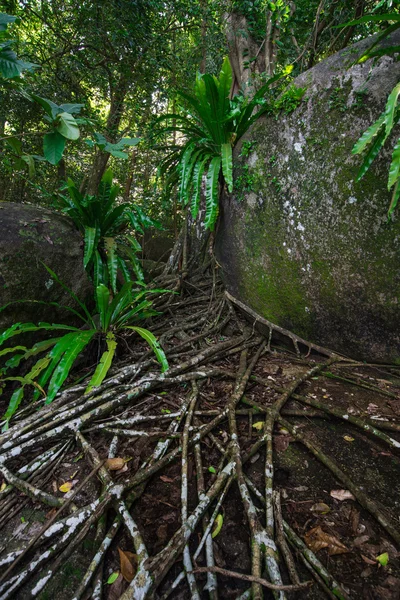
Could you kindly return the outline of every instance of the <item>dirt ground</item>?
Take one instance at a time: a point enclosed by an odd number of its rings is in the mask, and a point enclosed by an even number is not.
[[[340,584],[352,600],[396,600],[400,598],[400,547],[372,513],[358,502],[344,480],[339,478],[278,420],[274,428],[274,488],[279,491],[284,519]],[[400,443],[400,367],[342,362],[329,366],[300,385],[295,393],[345,414],[343,419],[290,397],[280,414],[296,432],[334,462],[351,481],[355,488],[374,502],[377,511],[395,527],[400,527],[400,450],[348,421],[350,416],[372,421],[395,442]],[[236,410],[238,440],[243,457],[263,433],[265,414],[280,395],[279,387],[287,389],[298,377],[327,359],[316,354],[298,356],[287,348],[273,346],[259,358]],[[179,458],[154,473],[133,505],[131,514],[143,537],[149,556],[153,557],[163,550],[182,524],[181,509],[182,465]],[[215,565],[223,569],[250,574],[252,565],[250,528],[238,485],[233,482],[219,512],[222,525],[212,542]],[[0,558],[25,545],[54,516],[56,509],[32,500],[14,489],[6,498],[0,497]],[[118,412],[119,418],[150,415],[158,419],[136,425],[134,430],[163,432],[191,390],[190,380],[170,385],[161,384]],[[71,600],[99,545],[98,530],[94,524],[81,543],[62,562],[47,586],[35,596],[41,599]],[[66,496],[59,488],[67,482],[75,490],[91,472],[91,466],[78,442],[72,436],[69,446],[40,482],[41,489],[59,498]],[[202,378],[192,423],[192,434],[216,417],[225,407],[235,388],[235,379],[221,375]],[[127,528],[120,528],[105,556],[102,573],[103,599],[115,600],[129,586],[120,552],[135,553]],[[151,439],[119,435],[115,456],[124,459],[122,469],[109,471],[114,483],[126,482],[153,453],[160,436]],[[207,491],[221,470],[221,451],[226,449],[231,436],[226,417],[212,433],[201,440],[202,473]],[[194,597],[185,578],[171,593],[171,585],[184,567],[180,553],[150,597],[160,598],[188,599]],[[314,580],[297,550],[291,549],[300,580],[314,582],[306,589],[287,593],[286,598],[316,600],[331,596]],[[244,465],[244,473],[261,493],[265,494],[265,444]],[[87,440],[103,460],[107,458],[114,433],[89,427],[81,429]],[[249,589],[249,582],[218,574],[218,596],[221,600],[238,598]],[[199,502],[196,466],[192,447],[188,449],[188,515],[194,511]],[[102,485],[96,474],[73,499],[79,508],[99,497]],[[1,598],[29,598],[44,571],[43,567],[13,594],[2,591]],[[240,369],[238,353],[217,359],[211,367],[233,374]],[[50,446],[45,443],[7,463],[13,473]],[[206,348],[234,336],[236,325],[230,324],[215,335],[212,331],[202,342]],[[202,535],[201,521],[188,541],[192,558]],[[200,598],[210,597],[205,588],[206,574],[196,574]],[[182,337],[171,335],[165,345],[170,354],[182,343]],[[265,523],[263,503],[251,493],[260,522]],[[106,532],[117,514],[110,507],[104,515]],[[283,559],[280,563],[284,583],[291,583]],[[179,359],[193,355],[195,345],[189,345]],[[93,598],[93,587],[89,584],[82,598]],[[204,551],[194,565],[205,566]],[[263,588],[265,598],[274,598],[272,591]],[[7,477],[0,475],[0,486],[7,483]],[[1,511],[2,502],[8,502],[7,511]],[[25,564],[29,564],[33,555],[27,553]],[[112,582],[114,572],[119,578]],[[207,514],[212,514],[213,502]]]

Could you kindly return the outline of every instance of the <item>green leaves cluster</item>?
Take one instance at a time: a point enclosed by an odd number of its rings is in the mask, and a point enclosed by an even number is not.
[[[79,311],[66,307],[61,307],[71,312],[82,321],[85,328],[79,328],[60,324],[40,323],[36,325],[32,323],[16,323],[0,335],[0,357],[11,355],[0,372],[0,390],[8,382],[19,382],[18,386],[12,395],[4,417],[5,429],[24,397],[25,389],[31,385],[35,388],[33,399],[38,399],[42,395],[46,397],[46,404],[51,402],[65,382],[78,356],[87,349],[90,343],[96,339],[101,340],[106,347],[88,384],[86,392],[101,385],[111,366],[118,346],[118,335],[122,330],[135,332],[147,342],[161,365],[163,371],[168,370],[168,362],[162,349],[154,335],[148,330],[132,324],[158,313],[151,308],[153,302],[147,298],[149,293],[144,286],[139,284],[135,286],[132,282],[126,283],[114,297],[106,286],[101,284],[96,287],[96,301],[97,311],[95,315],[91,314],[86,306],[61,282],[53,271],[46,267],[51,276],[67,290],[80,307]],[[17,335],[49,330],[57,335],[35,344],[30,348],[20,345],[4,347],[5,343]],[[28,373],[24,376],[10,376],[7,371],[18,368],[25,360],[40,356]],[[165,292],[168,290],[151,290],[152,294]]]
[[[59,106],[50,100],[42,98],[32,93],[32,99],[42,106],[46,114],[44,119],[51,124],[51,131],[45,134],[43,144],[43,150],[45,159],[51,164],[56,165],[62,158],[67,140],[71,140],[75,141],[80,137],[79,124],[74,115],[79,113],[84,104],[62,104]]]
[[[24,71],[32,71],[37,65],[18,59],[17,55],[12,49],[12,47],[14,40],[10,38],[8,31],[8,25],[14,23],[17,19],[16,17],[4,13],[0,13],[0,84],[2,79],[5,80],[13,80],[19,78]]]
[[[113,174],[111,170],[107,170],[102,178],[97,195],[83,195],[72,180],[68,179],[66,185],[67,194],[61,195],[59,201],[62,211],[70,217],[84,236],[85,243],[84,256],[84,265],[93,279],[95,287],[102,283],[110,286],[115,294],[117,290],[117,273],[119,269],[125,282],[131,282],[131,269],[135,271],[136,278],[143,281],[143,274],[136,253],[142,249],[133,232],[143,233],[145,228],[151,227],[162,228],[158,222],[148,217],[138,205],[130,203],[117,203],[117,197],[121,190],[118,185],[113,184]]]
[[[389,95],[384,111],[380,116],[362,135],[353,148],[353,154],[364,154],[363,161],[356,180],[361,179],[368,170],[400,120],[400,107],[399,103],[400,89],[400,81]],[[400,14],[396,11],[379,15],[375,14],[366,15],[359,19],[348,22],[343,26],[354,26],[359,24],[388,22],[388,26],[376,36],[373,44],[359,57],[357,62],[363,62],[370,58],[375,58],[384,55],[392,55],[400,51],[400,46],[379,47],[380,43],[400,27]],[[391,163],[389,169],[388,182],[387,186],[389,191],[393,189],[392,197],[388,211],[388,218],[390,219],[398,203],[400,196],[400,138],[398,138],[394,146]],[[380,6],[386,4],[386,0],[378,4]],[[390,0],[386,5],[391,6]]]
[[[258,118],[271,107],[263,98],[271,84],[280,77],[271,78],[250,100],[238,94],[231,101],[230,94],[232,83],[232,71],[229,59],[225,58],[218,78],[207,74],[197,76],[193,95],[178,90],[178,95],[185,105],[184,114],[168,114],[159,118],[157,122],[172,121],[175,125],[168,124],[158,131],[158,135],[167,134],[176,131],[185,136],[185,144],[172,149],[162,163],[160,170],[161,175],[167,175],[165,186],[167,190],[178,183],[180,201],[185,206],[190,202],[193,219],[198,215],[203,175],[206,175],[206,204],[205,225],[208,230],[213,230],[218,216],[219,184],[225,182],[229,191],[233,189],[233,171],[232,150],[235,144]]]

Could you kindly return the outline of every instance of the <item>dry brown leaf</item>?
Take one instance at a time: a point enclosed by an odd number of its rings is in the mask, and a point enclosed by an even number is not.
[[[320,514],[327,514],[331,510],[329,506],[326,504],[322,502],[321,502],[313,505],[310,509],[312,512]]]
[[[123,468],[125,464],[125,460],[122,458],[109,458],[111,459],[107,459],[105,466],[111,471],[117,471]]]
[[[376,560],[372,560],[365,556],[366,555],[361,554],[361,557],[366,564],[372,565],[376,565],[377,563],[377,561]]]
[[[129,583],[132,581],[135,576],[137,569],[137,555],[130,552],[121,550],[118,546],[118,550],[120,559],[120,569],[121,573],[125,580]]]
[[[174,483],[174,479],[167,476],[160,476],[160,480],[161,480],[166,483]]]
[[[330,492],[330,496],[340,501],[349,500],[355,500],[355,498],[352,493],[348,490],[338,489],[340,490],[333,490]]]
[[[314,552],[316,552],[324,548],[328,548],[328,555],[333,555],[342,554],[350,551],[336,538],[337,537],[328,534],[322,530],[320,526],[317,526],[309,531],[305,536],[305,541],[308,547]]]

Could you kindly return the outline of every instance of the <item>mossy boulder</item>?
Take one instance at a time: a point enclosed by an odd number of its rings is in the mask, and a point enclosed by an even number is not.
[[[323,61],[296,79],[294,85],[307,88],[302,102],[293,112],[260,119],[237,146],[235,157],[235,187],[233,195],[223,198],[217,241],[217,254],[228,290],[266,318],[312,341],[357,358],[384,361],[400,361],[400,328],[399,309],[400,287],[400,211],[396,213],[392,222],[388,222],[387,213],[391,195],[386,188],[393,139],[360,183],[355,181],[362,158],[351,154],[354,143],[382,112],[389,93],[400,78],[400,64],[387,57],[357,65],[352,64],[371,41],[365,40]],[[398,35],[390,41],[398,46],[400,39]]]
[[[68,293],[47,272],[43,263],[55,272],[62,282],[72,290],[81,301],[92,301],[92,289],[83,265],[83,239],[70,220],[55,212],[32,205],[7,202],[0,202],[0,306],[22,300],[33,300],[59,303],[74,308],[78,308]],[[70,312],[59,310],[55,307],[32,303],[12,304],[0,313],[0,330],[16,322],[36,322],[41,321],[69,323],[78,321]]]

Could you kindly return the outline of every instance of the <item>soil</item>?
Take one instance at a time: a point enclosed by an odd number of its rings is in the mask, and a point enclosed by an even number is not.
[[[347,487],[281,424],[276,424],[274,431],[274,488],[279,490],[284,518],[301,539],[306,541],[333,577],[342,584],[352,600],[396,600],[400,598],[400,548],[375,518],[350,495],[337,499]],[[290,399],[281,413],[303,436],[336,462],[357,487],[366,493],[396,526],[400,523],[400,451],[347,422]],[[371,365],[346,362],[331,367],[300,385],[296,393],[322,402],[349,415],[376,420],[377,424],[397,423],[398,431],[384,431],[400,443],[400,368],[388,365]],[[181,525],[181,461],[177,460],[156,473],[147,483],[143,493],[134,504],[131,513],[141,533],[150,556],[154,556],[164,548]],[[270,407],[280,395],[272,386],[287,388],[296,378],[326,359],[316,354],[300,357],[287,348],[273,346],[258,361],[238,409],[247,409],[252,406]],[[215,566],[241,573],[251,573],[250,529],[238,486],[233,484],[222,505],[223,526],[213,540]],[[29,541],[54,514],[55,510],[33,501],[19,492],[13,492],[14,503],[1,518],[0,558]],[[133,427],[144,431],[165,430],[170,414],[178,409],[191,390],[190,381],[158,387],[118,412],[125,419],[135,414],[159,416],[159,420]],[[48,585],[37,597],[41,599],[71,600],[98,546],[93,526],[83,542],[63,563]],[[59,487],[66,482],[73,482],[72,488],[77,487],[93,468],[72,436],[69,448],[38,486],[59,498],[65,497]],[[117,456],[126,459],[121,471],[109,471],[114,482],[126,481],[153,453],[157,440],[119,436]],[[119,597],[129,584],[120,575],[115,583],[107,583],[112,573],[119,573],[121,566],[119,550],[135,552],[126,528],[121,528],[106,555],[103,571],[103,598],[111,600]],[[219,376],[202,380],[196,411],[222,411],[236,384],[232,378]],[[263,432],[254,425],[264,421],[264,414],[237,414],[239,442],[243,455]],[[221,454],[211,437],[205,437],[201,445],[205,488],[209,488],[220,470]],[[292,551],[301,581],[312,580],[313,584],[305,590],[288,593],[287,598],[317,600],[329,596],[313,579],[296,552]],[[263,446],[245,465],[244,471],[260,492],[264,493],[265,450]],[[248,582],[218,574],[218,595],[220,599],[236,599],[250,588]],[[89,427],[83,434],[102,459],[107,457],[112,435]],[[188,514],[198,505],[196,464],[190,448],[188,462]],[[78,507],[86,505],[99,496],[102,485],[95,475],[73,500]],[[152,597],[162,598],[184,567],[179,555]],[[226,340],[244,326],[239,319],[239,325],[234,321],[217,334],[212,332],[200,343],[207,346]],[[239,370],[240,353],[213,362],[212,367],[235,373]],[[225,450],[229,439],[229,427],[226,419],[213,434]],[[177,600],[193,598],[185,578],[169,597]],[[39,573],[9,598],[30,598]],[[36,447],[35,452],[6,463],[13,473],[38,454]],[[192,557],[202,536],[201,524],[191,537],[189,545]],[[210,597],[205,589],[206,575],[199,573],[196,577],[201,599]],[[170,353],[183,341],[173,334],[164,345]],[[195,416],[194,427],[207,423],[215,416]],[[260,519],[264,524],[264,510],[257,498],[252,497]],[[198,349],[198,342],[192,342],[179,360]],[[110,508],[107,513],[107,526],[112,524],[116,512]],[[283,561],[281,561],[284,583],[291,583]],[[328,536],[325,546],[318,537],[320,531]],[[197,566],[205,566],[203,551],[197,561]],[[272,592],[264,588],[264,598],[274,598]],[[93,597],[90,586],[84,598]],[[162,319],[155,322],[156,329],[162,327]],[[192,330],[189,336],[194,337],[200,330]],[[143,349],[136,347],[132,351],[140,353]],[[182,312],[183,321],[190,312]],[[0,474],[0,485],[6,481]]]

